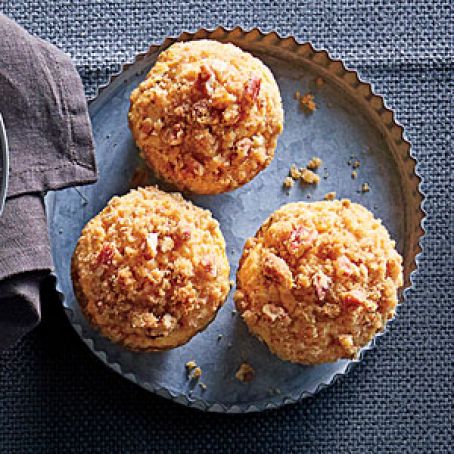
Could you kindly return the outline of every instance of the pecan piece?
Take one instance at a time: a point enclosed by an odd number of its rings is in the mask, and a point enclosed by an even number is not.
[[[331,280],[327,275],[322,272],[318,272],[312,277],[313,285],[315,288],[316,294],[319,301],[324,301],[331,282]]]
[[[256,76],[252,76],[248,81],[245,86],[243,94],[243,99],[244,99],[249,103],[253,103],[258,98],[260,90],[261,84],[261,79]]]
[[[283,287],[289,289],[291,289],[293,285],[293,278],[292,273],[290,269],[285,260],[270,252],[264,253],[263,266],[263,272],[265,277]]]
[[[96,261],[96,265],[97,267],[103,265],[108,265],[112,263],[112,261],[114,253],[113,247],[109,244],[105,244],[98,255]]]

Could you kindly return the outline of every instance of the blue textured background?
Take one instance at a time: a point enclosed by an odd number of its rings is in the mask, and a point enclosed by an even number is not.
[[[84,346],[72,330],[50,288],[44,292],[44,323],[0,358],[0,451],[5,452],[238,452],[452,452],[453,419],[452,396],[453,364],[452,360],[454,319],[453,204],[454,185],[452,164],[453,154],[451,132],[454,58],[452,26],[454,17],[450,1],[309,1],[305,2],[193,1],[186,3],[154,1],[0,1],[0,10],[40,37],[47,39],[71,54],[83,79],[88,95],[125,61],[152,42],[186,29],[220,25],[250,27],[257,26],[311,41],[358,70],[362,77],[374,83],[376,92],[383,94],[405,127],[425,182],[427,220],[421,269],[407,303],[399,310],[399,316],[379,345],[351,374],[318,396],[295,406],[268,413],[233,417],[203,414],[180,407],[148,394],[104,367]]]

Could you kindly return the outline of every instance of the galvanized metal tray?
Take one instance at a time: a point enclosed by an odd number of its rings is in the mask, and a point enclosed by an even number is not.
[[[105,339],[89,326],[81,313],[73,292],[70,276],[70,258],[82,228],[86,222],[101,210],[113,195],[124,194],[129,190],[131,178],[140,161],[127,124],[130,93],[145,76],[161,51],[176,41],[206,38],[233,43],[263,60],[273,71],[281,90],[285,113],[285,126],[272,164],[250,183],[233,192],[215,196],[184,195],[199,205],[210,209],[219,221],[226,240],[233,280],[245,239],[253,235],[270,213],[285,203],[300,200],[320,200],[331,190],[340,198],[349,198],[366,206],[384,221],[404,258],[405,288],[409,288],[420,250],[419,241],[423,233],[422,195],[419,190],[420,179],[415,172],[415,162],[410,153],[410,145],[381,97],[374,94],[370,84],[361,81],[355,72],[346,68],[341,61],[333,60],[325,50],[317,50],[309,43],[298,43],[292,38],[281,38],[277,34],[251,30],[216,28],[170,38],[139,55],[102,87],[89,106],[97,152],[99,180],[95,185],[51,193],[47,198],[50,232],[58,287],[67,314],[73,326],[90,349],[105,363],[126,378],[159,395],[198,409],[232,413],[258,411],[278,407],[313,395],[347,372],[374,343],[364,348],[358,360],[307,367],[283,362],[269,352],[267,348],[248,332],[240,317],[233,313],[232,291],[226,303],[210,326],[182,347],[164,353],[134,353]],[[320,156],[324,162],[318,187],[296,185],[290,190],[284,190],[282,184],[291,164],[305,165],[312,156]],[[195,359],[203,371],[202,380],[207,386],[205,390],[187,379],[184,363]],[[317,109],[311,114],[304,113],[293,98],[297,91],[314,93]],[[243,361],[248,361],[256,371],[256,378],[247,385],[235,379],[235,372]],[[352,167],[348,163],[353,157],[360,161],[357,180],[351,177]],[[360,191],[362,183],[368,183],[371,189],[366,194]],[[161,188],[168,190],[168,186],[157,181]],[[323,79],[322,86],[315,80]]]
[[[9,172],[9,150],[8,143],[5,126],[3,120],[1,113],[0,116],[0,215],[2,214],[4,207],[8,188]]]

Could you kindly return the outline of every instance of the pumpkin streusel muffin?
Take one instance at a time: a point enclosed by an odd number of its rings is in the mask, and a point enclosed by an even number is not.
[[[231,44],[224,44],[209,40],[175,43],[161,54],[146,78],[131,94],[131,104],[128,118],[131,131],[143,157],[156,173],[180,189],[202,194],[216,194],[234,189],[250,181],[272,161],[278,137],[283,128],[283,111],[279,89],[271,72],[259,59]]]
[[[272,214],[253,238],[246,241],[237,276],[237,291],[235,295],[235,302],[250,330],[267,344],[271,351],[283,359],[303,364],[315,364],[335,361],[342,358],[353,358],[384,326],[393,315],[398,301],[397,291],[402,284],[402,260],[381,221],[374,218],[373,214],[361,205],[342,200],[310,203],[299,202],[287,204]]]
[[[72,278],[76,296],[87,319],[105,336],[133,350],[153,351],[172,348],[181,345],[207,326],[223,303],[229,291],[229,267],[225,250],[225,242],[217,221],[213,219],[210,212],[197,207],[186,201],[178,194],[167,194],[154,187],[136,189],[121,197],[114,197],[103,211],[89,221],[83,230],[72,259]]]

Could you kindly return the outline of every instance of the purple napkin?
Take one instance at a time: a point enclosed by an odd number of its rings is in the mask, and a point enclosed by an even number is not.
[[[4,211],[0,218],[0,351],[9,346],[39,323],[40,317],[40,283],[52,268],[43,195],[47,191],[96,181],[96,168],[92,135],[82,83],[69,57],[52,45],[32,36],[12,21],[0,14],[0,112],[3,116],[10,149],[10,176],[8,194]]]

